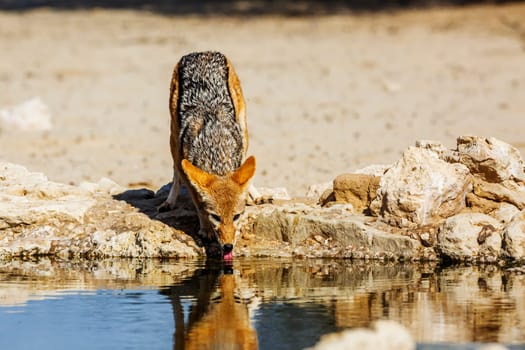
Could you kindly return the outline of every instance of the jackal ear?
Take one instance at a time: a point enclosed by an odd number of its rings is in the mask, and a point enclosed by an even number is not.
[[[235,182],[243,188],[245,188],[250,180],[253,176],[255,172],[256,167],[255,156],[251,156],[246,159],[244,163],[232,174],[232,178],[234,182]]]
[[[201,188],[208,188],[214,180],[214,175],[208,173],[202,170],[194,165],[189,161],[184,158],[181,163],[182,168],[184,172],[187,176],[192,185]]]

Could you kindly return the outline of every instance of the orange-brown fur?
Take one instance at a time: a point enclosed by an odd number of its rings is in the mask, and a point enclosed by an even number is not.
[[[235,275],[221,275],[219,284],[220,286],[221,298],[219,302],[211,305],[209,311],[197,322],[192,327],[186,335],[185,342],[185,349],[214,349],[221,348],[251,350],[258,349],[257,334],[251,325],[247,306],[241,302],[237,302],[234,297],[235,285]]]
[[[196,167],[186,160],[182,160],[181,165],[188,181],[193,184],[191,192],[194,202],[201,203],[206,203],[207,207],[197,207],[199,215],[206,215],[205,211],[211,211],[217,214],[223,219],[217,229],[221,244],[234,244],[236,230],[233,219],[235,215],[243,212],[245,204],[244,198],[239,198],[245,191],[249,181],[253,175],[255,168],[255,157],[249,157],[242,166],[238,169],[233,174],[225,176],[219,176],[207,173]],[[205,230],[214,229],[211,227],[207,227],[208,223],[201,222],[201,230]]]
[[[229,69],[230,75],[229,73],[228,84],[230,93],[234,106],[238,123],[240,124],[243,131],[244,131],[245,143],[244,151],[246,152],[248,147],[248,132],[246,122],[246,108],[245,103],[242,92],[240,82],[230,61],[227,59],[227,65]]]

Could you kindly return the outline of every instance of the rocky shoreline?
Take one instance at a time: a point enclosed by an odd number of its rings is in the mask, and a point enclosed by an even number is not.
[[[246,210],[235,252],[237,256],[298,257],[319,257],[394,260],[440,260],[489,262],[493,263],[520,262],[525,261],[525,165],[518,150],[505,142],[492,138],[462,136],[457,139],[457,149],[448,149],[438,142],[420,141],[406,150],[397,162],[388,166],[371,166],[351,174],[342,174],[329,183],[313,186],[304,198],[287,198],[285,191],[261,190],[265,204],[251,204]],[[20,165],[0,162],[0,259],[35,256],[57,256],[62,258],[143,257],[178,258],[196,258],[205,254],[194,233],[199,225],[188,196],[182,198],[174,212],[157,215],[156,208],[164,199],[170,186],[165,186],[155,193],[148,189],[133,190],[122,187],[108,179],[74,186],[49,181],[44,174],[30,172]]]

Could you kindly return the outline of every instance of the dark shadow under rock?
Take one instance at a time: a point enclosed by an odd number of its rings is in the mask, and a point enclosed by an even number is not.
[[[192,201],[188,191],[183,187],[177,201],[175,209],[167,212],[159,212],[158,207],[166,200],[171,184],[171,182],[159,189],[156,193],[151,190],[145,188],[139,189],[131,189],[114,196],[113,199],[124,201],[136,208],[142,213],[146,214],[149,218],[163,222],[165,224],[182,231],[194,238],[201,246],[201,239],[197,236],[199,228],[199,220]]]

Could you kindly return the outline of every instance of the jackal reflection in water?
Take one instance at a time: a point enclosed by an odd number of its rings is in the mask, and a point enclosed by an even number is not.
[[[175,325],[174,344],[173,349],[179,350],[184,349],[258,349],[257,334],[251,323],[248,305],[253,302],[252,298],[244,298],[240,296],[238,285],[239,276],[233,273],[232,267],[219,268],[209,264],[207,268],[198,270],[193,276],[182,283],[163,290],[162,293],[169,295],[173,309]],[[185,316],[185,300],[192,302]]]

